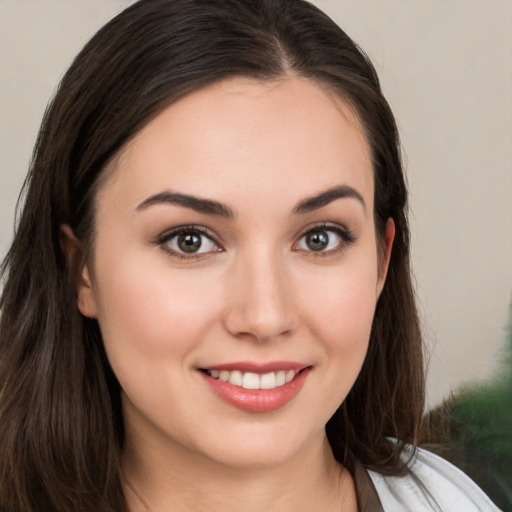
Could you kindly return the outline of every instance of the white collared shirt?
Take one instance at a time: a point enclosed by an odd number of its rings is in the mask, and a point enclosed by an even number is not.
[[[385,476],[372,471],[368,471],[382,504],[384,512],[499,512],[499,510],[479,487],[466,475],[460,470],[442,458],[418,447],[416,455],[410,462],[410,471],[404,476]],[[410,451],[406,448],[404,455],[410,455]]]

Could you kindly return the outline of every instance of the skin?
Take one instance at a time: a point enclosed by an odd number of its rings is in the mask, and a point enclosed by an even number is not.
[[[310,80],[287,76],[279,81],[262,83],[244,78],[232,78],[187,95],[156,116],[123,150],[97,196],[94,252],[82,271],[78,287],[78,307],[85,316],[98,319],[108,357],[121,386],[126,435],[123,463],[131,511],[145,510],[144,503],[154,512],[169,510],[239,510],[244,511],[305,510],[357,510],[352,478],[332,457],[323,426],[345,398],[358,375],[366,353],[375,306],[383,286],[394,234],[393,222],[388,220],[384,255],[378,259],[373,216],[373,178],[368,144],[357,117],[346,104]],[[240,361],[258,362],[295,361],[311,367],[300,393],[276,411],[260,413],[238,409],[213,393],[198,368]],[[217,201],[228,207],[233,217],[202,213],[185,206],[160,202],[140,206],[151,197],[169,191]],[[182,225],[206,228],[199,254],[177,255],[177,237],[164,239],[163,234]],[[351,187],[360,197],[340,197],[308,212],[296,213],[299,202],[339,186]],[[304,234],[321,224],[330,241],[329,250],[312,251]],[[332,226],[350,232],[352,243],[335,233]]]

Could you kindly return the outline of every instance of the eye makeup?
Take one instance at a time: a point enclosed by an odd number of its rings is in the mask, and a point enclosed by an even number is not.
[[[213,233],[203,226],[191,225],[177,227],[166,231],[160,235],[157,240],[157,244],[166,252],[171,256],[186,260],[189,259],[197,259],[205,256],[210,253],[216,253],[225,251],[221,245],[216,241]]]
[[[224,252],[225,248],[218,242],[219,237],[209,229],[199,225],[183,225],[165,231],[156,238],[155,243],[171,256],[184,260],[195,260],[206,257],[210,254]],[[325,257],[334,255],[344,251],[356,241],[354,234],[345,227],[336,223],[324,222],[313,226],[304,231],[292,245],[291,250],[312,257]]]
[[[351,231],[338,224],[325,222],[307,229],[293,245],[291,250],[303,252],[309,256],[318,257],[326,257],[343,251],[356,242],[356,237]]]

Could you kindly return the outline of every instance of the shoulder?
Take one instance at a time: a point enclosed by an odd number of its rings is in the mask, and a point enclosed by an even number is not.
[[[385,476],[375,472],[368,471],[377,491],[385,512],[409,512],[413,504],[415,512],[499,512],[499,510],[476,484],[460,470],[448,462],[434,454],[418,448],[414,456],[409,463],[409,471],[406,475],[398,477]],[[403,456],[411,456],[412,447],[407,447]]]

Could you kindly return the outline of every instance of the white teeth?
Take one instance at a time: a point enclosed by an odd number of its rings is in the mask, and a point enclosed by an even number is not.
[[[286,372],[284,371],[278,371],[280,372],[276,372],[276,386],[281,386],[285,384],[286,382]]]
[[[260,376],[260,389],[272,389],[276,387],[276,377],[275,373],[268,373]]]
[[[243,372],[236,370],[232,371],[220,370],[207,370],[208,375],[223,382],[228,382],[233,385],[247,389],[273,389],[292,381],[295,377],[297,373],[294,370],[271,372],[264,374],[259,374],[251,372]]]
[[[232,371],[231,373],[230,371],[230,376],[228,382],[233,385],[238,386],[242,386],[242,381],[243,383],[242,377],[242,373],[239,371]]]
[[[286,383],[287,383],[294,379],[296,372],[292,370],[288,370],[290,371],[287,371],[285,379]]]
[[[254,373],[248,372],[246,372],[243,376],[243,381],[242,386],[246,389],[260,389],[260,379],[259,375]]]

